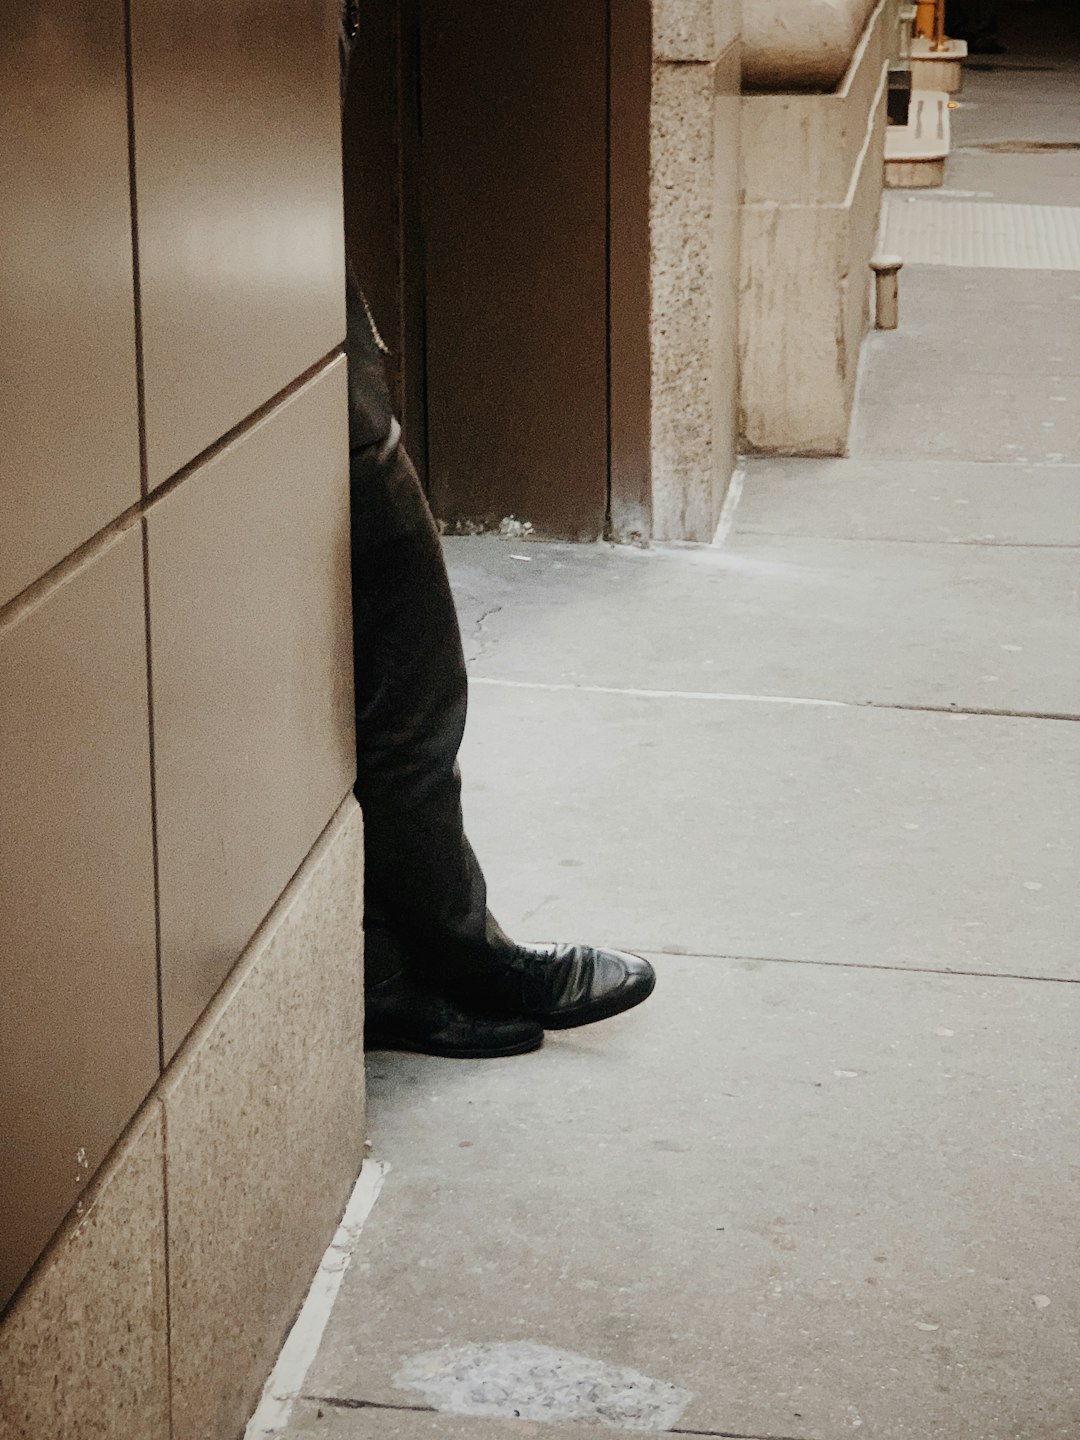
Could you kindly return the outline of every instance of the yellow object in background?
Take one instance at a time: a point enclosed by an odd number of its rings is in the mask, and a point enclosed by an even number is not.
[[[930,39],[937,50],[945,45],[945,0],[917,0],[914,27],[915,37]]]

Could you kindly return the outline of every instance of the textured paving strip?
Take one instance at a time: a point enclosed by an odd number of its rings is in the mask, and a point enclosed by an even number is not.
[[[988,203],[962,200],[943,202],[896,195],[888,197],[884,220],[884,250],[901,255],[907,263],[1013,269],[1080,270],[1080,208],[1067,206]]]

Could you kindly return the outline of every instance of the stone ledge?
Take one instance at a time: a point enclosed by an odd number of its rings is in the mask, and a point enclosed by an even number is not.
[[[890,58],[889,0],[879,0],[859,41],[841,85],[834,93],[825,95],[744,94],[742,100],[742,204],[806,204],[845,203],[866,137],[868,114],[876,101],[883,68]]]
[[[743,132],[751,131],[745,154],[760,161],[763,175],[744,165],[746,195],[763,196],[772,187],[774,197],[743,204],[742,215],[740,330],[740,422],[745,448],[756,453],[833,455],[845,452],[861,343],[869,323],[870,259],[876,243],[883,178],[888,46],[888,3],[878,5],[841,91],[831,96],[743,96]]]
[[[959,93],[963,87],[963,63],[968,54],[967,41],[946,39],[941,50],[934,50],[932,40],[917,36],[912,42],[910,58],[913,90],[941,91],[950,94]]]
[[[745,7],[743,19],[743,86],[771,91],[830,91],[842,81],[865,29],[876,0],[759,0]]]

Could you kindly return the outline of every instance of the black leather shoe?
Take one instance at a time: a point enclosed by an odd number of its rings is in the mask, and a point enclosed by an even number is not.
[[[573,1028],[608,1019],[645,1001],[655,988],[656,974],[649,962],[635,955],[580,944],[514,945],[493,984],[498,1003],[512,1013],[520,1013],[550,1030]]]
[[[402,1050],[447,1058],[476,1059],[516,1056],[537,1050],[543,1044],[543,1028],[537,1021],[519,1015],[506,1018],[477,1015],[416,985],[403,975],[396,975],[372,987],[365,996],[365,1048],[372,1050]]]

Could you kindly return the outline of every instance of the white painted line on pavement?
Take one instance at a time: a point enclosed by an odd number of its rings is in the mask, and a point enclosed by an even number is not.
[[[308,1372],[319,1350],[325,1329],[363,1227],[373,1207],[389,1169],[388,1164],[369,1161],[365,1163],[351,1195],[338,1229],[324,1255],[299,1314],[287,1338],[264,1388],[259,1404],[246,1428],[244,1440],[263,1440],[280,1435],[288,1424],[294,1404],[302,1390]]]

